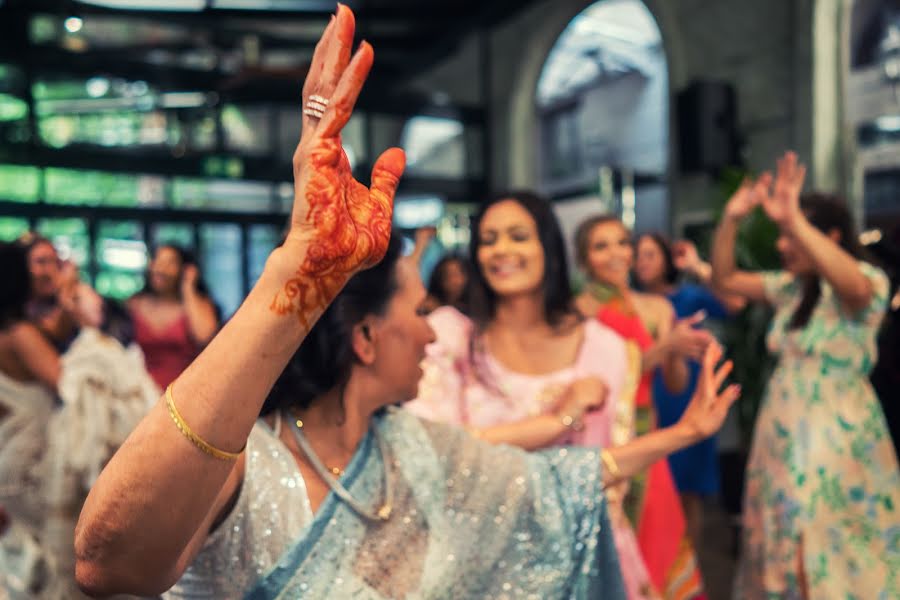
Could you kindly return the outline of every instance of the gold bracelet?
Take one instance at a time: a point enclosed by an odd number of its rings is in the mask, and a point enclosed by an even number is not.
[[[620,476],[620,470],[617,463],[611,453],[606,449],[602,449],[600,452],[600,458],[606,472],[610,478],[615,479]]]
[[[167,405],[169,413],[177,429],[190,441],[198,448],[205,453],[219,460],[236,460],[243,451],[243,447],[240,452],[234,453],[221,450],[213,446],[194,433],[178,411],[175,405],[172,393],[172,384],[169,384],[165,392]]]

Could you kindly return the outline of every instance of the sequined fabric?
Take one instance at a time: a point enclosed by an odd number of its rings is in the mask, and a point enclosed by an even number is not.
[[[331,493],[312,517],[302,478],[288,450],[263,424],[256,425],[248,441],[245,478],[235,507],[179,581],[164,597],[197,599],[352,598],[372,599],[481,598],[585,599],[618,600],[625,598],[601,489],[599,457],[593,450],[559,448],[551,452],[530,454],[508,447],[496,447],[474,440],[462,430],[425,422],[406,412],[391,409],[372,420],[388,450],[389,479],[394,498],[392,517],[382,524],[365,521]],[[340,479],[359,503],[375,508],[384,501],[384,462],[370,430]]]
[[[456,428],[422,421],[407,412],[390,409],[372,422],[388,448],[389,484],[393,486],[394,506],[390,520],[378,523],[365,521],[330,493],[294,544],[246,597],[256,599],[285,598],[358,598],[378,600],[398,598],[445,598],[624,599],[624,593],[602,493],[598,453],[593,449],[560,448],[533,455],[511,447],[487,445]],[[384,462],[370,430],[341,479],[357,502],[375,508],[384,501]],[[222,531],[232,539],[220,546],[246,561],[257,555],[258,534],[241,540],[230,528]],[[248,580],[233,570],[222,575],[236,584]],[[292,504],[284,510],[299,510]]]
[[[245,475],[235,506],[226,518],[210,536],[201,551],[176,585],[162,596],[166,599],[206,599],[226,600],[242,598],[248,589],[273,568],[280,557],[297,538],[312,518],[304,481],[290,452],[270,429],[260,421],[252,431],[247,443]]]

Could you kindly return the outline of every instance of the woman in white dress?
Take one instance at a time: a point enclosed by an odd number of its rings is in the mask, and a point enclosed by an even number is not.
[[[95,328],[83,326],[64,355],[59,355],[37,327],[24,317],[30,284],[24,249],[15,244],[0,244],[0,267],[5,279],[0,296],[0,497],[0,503],[10,522],[0,537],[0,593],[13,598],[83,598],[74,582],[73,529],[85,496],[103,465],[140,419],[159,392],[144,370],[142,354],[134,347],[127,349]],[[63,286],[61,302],[83,324],[92,295],[78,294],[81,286]]]

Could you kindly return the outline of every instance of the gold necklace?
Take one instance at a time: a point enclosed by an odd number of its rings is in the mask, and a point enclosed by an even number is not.
[[[292,430],[297,443],[319,475],[339,498],[360,516],[372,521],[386,521],[390,518],[393,508],[393,488],[388,461],[388,455],[385,442],[378,433],[377,428],[373,426],[372,432],[378,445],[385,471],[384,476],[385,496],[383,504],[374,512],[358,503],[344,486],[338,481],[321,461],[312,448],[303,432],[303,421],[297,418],[290,420],[294,426]]]

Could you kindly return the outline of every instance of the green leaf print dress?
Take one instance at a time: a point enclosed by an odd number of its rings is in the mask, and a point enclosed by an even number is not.
[[[801,298],[800,283],[787,272],[763,273],[766,297],[777,310],[766,342],[770,351],[780,355],[757,420],[746,477],[743,524],[742,556],[734,597],[748,600],[801,599],[800,566],[802,562],[810,599],[875,600],[900,598],[900,473],[882,410],[867,377],[876,359],[876,335],[887,305],[889,286],[885,273],[862,261],[859,266],[875,290],[870,304],[856,315],[846,315],[828,282],[821,281],[821,297],[806,327],[789,331],[788,324]]]

